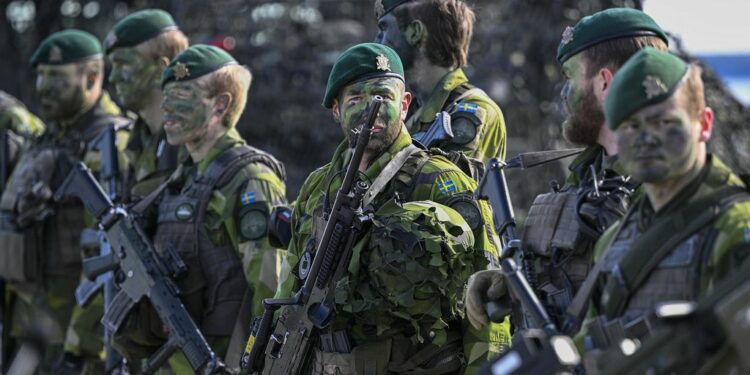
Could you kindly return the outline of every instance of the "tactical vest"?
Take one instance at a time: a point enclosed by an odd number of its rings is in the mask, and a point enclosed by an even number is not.
[[[68,275],[79,274],[81,266],[80,232],[86,227],[83,206],[76,198],[53,203],[52,195],[76,162],[81,161],[93,146],[92,142],[108,124],[128,122],[119,116],[101,116],[82,130],[72,129],[62,138],[53,133],[46,134],[24,154],[16,167],[0,201],[0,213],[2,217],[0,241],[7,246],[0,248],[0,275],[12,280],[24,282],[41,282],[43,275]],[[23,223],[18,222],[24,216]]]
[[[182,301],[205,335],[214,336],[230,336],[243,298],[246,292],[247,285],[238,252],[227,239],[220,244],[215,244],[210,238],[205,226],[208,205],[213,192],[229,183],[242,168],[252,163],[261,163],[268,166],[283,179],[285,175],[284,167],[269,154],[249,146],[232,147],[221,153],[191,185],[179,193],[167,191],[159,204],[158,224],[154,240],[155,249],[161,253],[168,246],[173,246],[187,266],[187,273],[176,281],[181,291]],[[164,338],[160,321],[154,311],[152,330]]]
[[[642,340],[650,335],[654,325],[658,323],[651,313],[657,303],[668,301],[695,301],[701,293],[701,276],[702,266],[709,257],[718,233],[712,223],[736,203],[750,199],[750,194],[743,188],[723,187],[704,197],[704,205],[693,203],[696,212],[705,212],[703,219],[697,219],[692,215],[681,214],[682,218],[661,218],[669,221],[693,220],[699,223],[695,228],[680,225],[681,230],[674,227],[640,231],[636,210],[631,210],[601,260],[603,265],[599,280],[603,280],[593,298],[599,311],[605,313],[592,320],[587,326],[589,334],[586,340],[586,347],[602,349],[615,345],[625,338],[634,338]],[[638,272],[648,272],[641,281],[633,277],[635,270],[630,270],[623,260],[629,255],[642,254],[653,254],[654,267],[640,266]],[[665,246],[672,241],[677,242],[662,254],[654,253],[652,244],[636,241],[648,236]],[[612,281],[623,278],[624,271],[629,283],[633,283],[624,294],[612,292]],[[607,298],[618,301],[619,308],[612,308]],[[640,248],[638,244],[649,247]]]

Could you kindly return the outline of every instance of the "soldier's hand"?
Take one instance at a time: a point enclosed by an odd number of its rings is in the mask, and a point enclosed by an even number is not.
[[[597,237],[600,235],[610,226],[625,215],[629,207],[630,199],[635,187],[628,179],[618,176],[618,177],[605,179],[599,182],[599,188],[597,193],[593,188],[585,192],[580,196],[578,206],[579,217],[582,223],[591,231],[590,235]]]
[[[475,328],[480,329],[489,324],[489,317],[486,309],[486,305],[489,301],[496,302],[505,307],[509,301],[507,288],[505,284],[504,278],[500,270],[486,270],[475,273],[471,276],[468,282],[466,297],[466,307],[468,320]]]

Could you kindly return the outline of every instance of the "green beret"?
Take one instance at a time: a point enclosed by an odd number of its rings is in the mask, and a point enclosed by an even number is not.
[[[617,72],[614,77],[605,100],[604,107],[605,116],[609,127],[614,130],[626,119],[641,108],[659,103],[671,97],[688,71],[688,64],[680,58],[672,54],[649,47],[646,47],[630,58]]]
[[[389,47],[378,43],[363,43],[354,46],[343,52],[334,65],[330,73],[323,102],[324,107],[331,108],[333,99],[343,87],[352,83],[376,77],[396,77],[404,82],[404,72],[402,63],[397,53]]]
[[[227,52],[217,47],[208,45],[197,44],[190,47],[176,56],[169,64],[162,73],[161,80],[162,89],[168,82],[175,81],[183,81],[192,80],[215,71],[225,66],[238,64],[236,60]]]
[[[98,39],[90,33],[81,30],[73,29],[63,30],[52,34],[43,40],[31,58],[30,63],[35,67],[39,64],[59,65],[77,62],[84,60],[102,57],[102,48]]]
[[[177,29],[176,23],[170,14],[160,9],[146,9],[131,14],[119,21],[105,38],[104,43],[107,53],[116,48],[121,47],[132,47],[159,35],[165,31]]]
[[[402,4],[414,0],[375,0],[374,7],[375,14],[377,19],[382,17],[397,7]]]
[[[581,51],[603,42],[618,38],[644,36],[656,36],[668,43],[668,38],[666,34],[654,20],[644,12],[629,8],[610,8],[583,18],[573,27],[567,27],[564,31],[557,52],[557,59],[560,64]]]

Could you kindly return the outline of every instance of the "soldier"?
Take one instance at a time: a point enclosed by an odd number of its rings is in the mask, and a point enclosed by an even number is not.
[[[569,114],[563,125],[563,135],[568,141],[587,147],[568,167],[571,173],[564,187],[553,192],[537,196],[526,219],[522,242],[528,253],[536,257],[536,265],[528,267],[534,271],[527,276],[554,322],[562,328],[566,310],[592,266],[593,246],[603,231],[626,212],[631,195],[637,184],[627,178],[618,160],[615,139],[604,118],[602,107],[614,74],[629,57],[645,46],[666,49],[668,40],[663,30],[646,14],[635,9],[611,8],[583,18],[573,27],[565,28],[557,53],[566,82],[560,94]],[[483,306],[485,301],[503,299],[506,291],[501,274],[495,271],[480,272],[472,279],[467,297],[467,314],[473,325],[482,326],[489,320]]]
[[[117,23],[104,41],[106,51],[112,67],[109,79],[121,104],[138,115],[131,132],[131,137],[126,147],[129,163],[126,175],[122,176],[124,188],[120,198],[122,202],[136,201],[155,189],[177,166],[177,146],[169,145],[161,125],[162,113],[160,108],[162,97],[160,85],[161,72],[176,55],[188,47],[188,39],[177,27],[171,16],[162,10],[146,9],[129,15]],[[89,362],[98,361],[102,348],[101,321],[103,309],[103,299],[98,295],[85,308],[75,307],[71,324],[67,332],[65,346],[66,356],[65,367],[79,372],[84,358]]]
[[[43,41],[30,59],[37,72],[36,86],[40,100],[41,117],[48,123],[48,130],[22,156],[0,201],[2,216],[2,276],[10,282],[15,296],[12,307],[12,322],[11,335],[23,344],[30,340],[41,340],[45,349],[39,372],[49,374],[53,360],[58,360],[62,353],[65,330],[68,326],[75,301],[74,294],[81,270],[80,232],[87,225],[81,204],[73,201],[53,202],[52,195],[76,161],[86,161],[95,171],[99,166],[98,153],[92,150],[97,136],[108,126],[125,127],[130,121],[120,116],[120,110],[102,88],[104,69],[101,44],[94,36],[80,30],[65,30],[51,35]],[[120,145],[128,140],[120,137]]]
[[[17,99],[5,92],[0,90],[0,130],[7,132],[6,149],[5,153],[2,157],[7,158],[3,161],[5,169],[4,182],[7,182],[7,178],[19,159],[23,151],[29,147],[30,143],[44,132],[45,126],[43,122],[36,116],[27,110],[26,106]]]
[[[483,91],[470,84],[462,69],[467,63],[468,53],[475,16],[470,7],[463,0],[376,0],[375,9],[379,30],[376,41],[392,48],[398,53],[403,63],[407,79],[407,86],[414,95],[415,104],[409,114],[406,124],[408,131],[418,139],[420,133],[428,130],[435,120],[438,113],[444,110],[450,114],[453,138],[436,145],[448,151],[453,150],[464,151],[467,155],[486,162],[492,158],[505,159],[506,131],[503,115],[497,104]]]
[[[181,299],[217,355],[224,360],[229,349],[237,351],[237,360],[226,364],[237,367],[241,348],[230,348],[230,338],[237,329],[236,322],[240,314],[250,315],[250,303],[257,313],[263,308],[256,305],[261,299],[272,296],[276,288],[281,251],[270,245],[267,238],[269,213],[273,206],[285,203],[284,166],[269,154],[246,145],[235,127],[245,106],[251,79],[250,71],[224,51],[212,46],[195,45],[176,56],[162,73],[161,84],[163,92],[164,129],[169,144],[185,147],[189,155],[165,183],[160,186],[161,194],[155,200],[158,216],[153,242],[156,250],[162,253],[171,245],[187,265],[187,274],[175,280],[182,293]],[[115,335],[115,345],[129,359],[139,359],[154,354],[169,336],[154,309],[144,302],[137,305]],[[175,373],[193,373],[182,354],[170,358],[170,365]],[[255,271],[248,283],[244,278],[243,261]],[[241,325],[238,340],[245,340],[249,325]],[[252,301],[243,301],[248,293],[253,293]],[[151,194],[146,199],[154,199],[155,195]]]
[[[371,182],[381,180],[384,184],[366,194],[365,206],[376,214],[373,226],[355,246],[346,286],[336,291],[336,320],[320,336],[346,343],[347,349],[322,346],[315,349],[310,371],[315,374],[353,374],[355,366],[373,374],[397,373],[414,371],[433,374],[454,373],[468,363],[469,368],[501,350],[509,341],[508,324],[496,325],[482,332],[461,325],[463,314],[460,302],[466,278],[474,270],[484,268],[499,255],[493,237],[491,215],[487,203],[474,201],[472,193],[477,184],[448,160],[414,146],[404,122],[412,95],[405,91],[404,72],[398,54],[388,46],[372,43],[355,45],[341,55],[330,73],[323,105],[330,109],[347,140],[338,147],[331,162],[315,171],[307,178],[294,205],[292,221],[293,234],[287,257],[282,266],[282,275],[288,275],[277,292],[277,297],[288,297],[300,285],[298,275],[305,275],[304,265],[308,264],[325,223],[325,211],[342,182],[341,172],[346,168],[357,126],[361,126],[367,106],[377,94],[385,99],[374,125],[373,134],[359,168],[362,178]],[[474,246],[459,239],[471,234],[476,239]],[[422,252],[412,253],[412,247],[427,249],[428,253]],[[444,206],[454,207],[461,216]]]
[[[597,287],[587,290],[592,309],[581,333],[587,353],[594,357],[597,350],[619,345],[626,339],[644,342],[658,323],[652,315],[661,302],[694,301],[706,293],[746,261],[750,252],[750,196],[748,183],[744,182],[715,156],[708,153],[706,143],[711,136],[714,115],[710,107],[706,107],[700,68],[666,52],[646,48],[631,58],[614,77],[604,107],[607,123],[615,133],[621,162],[626,172],[643,182],[645,194],[639,197],[623,219],[606,231],[596,245],[597,264],[590,277]]]

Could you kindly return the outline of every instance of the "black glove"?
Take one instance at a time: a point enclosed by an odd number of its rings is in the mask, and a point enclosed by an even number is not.
[[[581,190],[578,201],[578,216],[583,232],[594,239],[596,239],[610,226],[615,222],[623,217],[628,211],[633,193],[637,187],[628,177],[622,176],[617,176],[607,177],[607,174],[614,174],[606,170],[601,179],[596,179],[596,188],[593,182]]]

